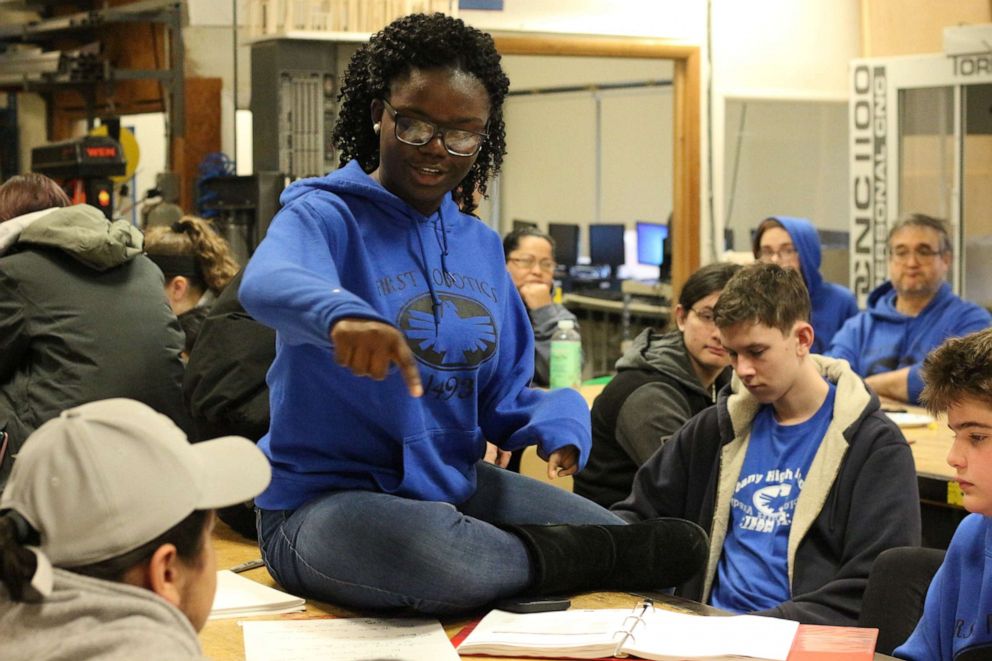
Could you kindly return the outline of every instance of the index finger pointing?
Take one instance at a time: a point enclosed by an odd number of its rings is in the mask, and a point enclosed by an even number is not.
[[[418,366],[416,360],[405,341],[401,340],[397,347],[396,357],[395,361],[400,369],[404,380],[411,396],[416,398],[422,396],[423,390]]]

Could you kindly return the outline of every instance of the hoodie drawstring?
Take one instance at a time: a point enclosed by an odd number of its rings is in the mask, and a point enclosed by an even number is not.
[[[430,293],[432,304],[432,310],[435,326],[435,335],[439,335],[441,303],[434,286],[433,280],[430,275],[428,261],[423,241],[419,227],[419,221],[414,221],[414,227],[421,253],[423,273]],[[438,237],[438,228],[436,223],[433,229],[440,251],[442,278],[446,283],[450,277],[446,263],[446,258],[448,254],[448,247],[443,215],[439,207],[438,212],[438,218],[440,226],[440,237]]]
[[[446,229],[443,217],[442,209],[439,206],[438,213],[438,223],[440,226],[440,238],[438,241],[438,228],[436,223],[434,229],[435,233],[435,237],[438,242],[441,254],[441,266],[443,275],[446,283],[449,276],[449,273],[446,264],[446,258],[448,254],[448,246]]]

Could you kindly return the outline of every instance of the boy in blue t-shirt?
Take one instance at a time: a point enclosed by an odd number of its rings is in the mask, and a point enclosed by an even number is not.
[[[925,386],[921,398],[933,414],[946,412],[948,425],[954,434],[954,440],[946,460],[956,471],[956,478],[964,495],[962,504],[971,514],[961,522],[927,593],[923,616],[909,639],[893,653],[897,657],[914,661],[992,659],[992,502],[992,328],[947,341],[928,355],[921,368]]]
[[[709,561],[705,572],[680,587],[681,595],[736,612],[753,612],[818,624],[856,625],[869,572],[875,557],[885,549],[920,543],[920,520],[915,465],[908,445],[897,427],[881,412],[878,399],[845,362],[810,353],[814,338],[807,289],[798,273],[772,264],[756,264],[743,268],[726,285],[715,307],[715,322],[734,369],[732,383],[719,394],[717,404],[693,418],[637,472],[630,496],[612,509],[629,521],[671,516],[692,519],[710,533]]]

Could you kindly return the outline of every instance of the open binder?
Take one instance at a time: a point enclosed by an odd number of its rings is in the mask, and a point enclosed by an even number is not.
[[[486,615],[458,647],[459,653],[516,656],[594,658],[631,656],[660,661],[753,659],[757,661],[786,661],[799,625],[793,621],[749,615],[710,617],[685,614],[656,608],[650,600],[644,600],[631,610],[617,609],[572,610],[546,613],[516,614],[495,610]]]

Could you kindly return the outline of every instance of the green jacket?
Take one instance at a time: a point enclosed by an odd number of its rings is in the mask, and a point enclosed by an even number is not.
[[[97,209],[83,204],[34,214],[25,223],[22,216],[0,224],[9,240],[6,252],[0,242],[0,428],[10,435],[8,455],[0,465],[0,487],[6,482],[11,454],[15,454],[31,432],[64,409],[98,399],[123,396],[141,401],[172,418],[181,428],[190,429],[181,393],[183,335],[165,297],[163,275],[142,252],[142,234],[124,221],[108,222]]]

